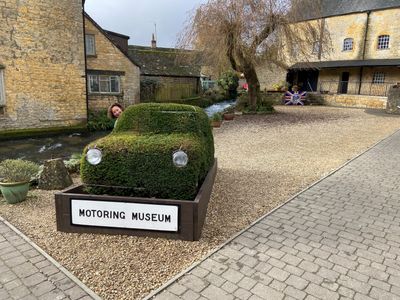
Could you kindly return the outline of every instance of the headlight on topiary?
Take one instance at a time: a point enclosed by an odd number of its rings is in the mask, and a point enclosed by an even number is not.
[[[102,153],[99,149],[95,148],[87,150],[86,159],[91,165],[97,165],[101,162],[102,158]]]
[[[181,168],[186,166],[188,162],[188,156],[184,151],[180,150],[179,150],[173,153],[173,162],[175,166]]]

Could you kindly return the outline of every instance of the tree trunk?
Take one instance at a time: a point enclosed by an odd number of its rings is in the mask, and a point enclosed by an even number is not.
[[[259,96],[260,90],[260,85],[257,74],[255,70],[254,66],[251,65],[244,69],[244,75],[246,79],[248,86],[248,90],[249,96],[248,105],[250,109],[250,110],[255,111],[257,108],[257,100]]]

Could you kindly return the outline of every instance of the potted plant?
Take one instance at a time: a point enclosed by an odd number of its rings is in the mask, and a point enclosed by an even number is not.
[[[221,126],[222,122],[222,117],[221,113],[216,113],[212,115],[211,119],[211,123],[212,127],[220,128],[219,127]]]
[[[230,107],[225,110],[223,115],[224,119],[225,120],[230,121],[234,119],[235,115],[235,108],[236,107],[232,106]]]
[[[0,162],[0,189],[5,199],[8,203],[13,204],[20,202],[26,199],[31,179],[37,175],[39,171],[39,166],[35,163],[29,161],[18,159],[8,159]]]

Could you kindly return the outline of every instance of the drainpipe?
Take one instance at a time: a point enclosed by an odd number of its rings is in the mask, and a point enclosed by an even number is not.
[[[366,59],[365,58],[366,47],[368,32],[369,27],[369,23],[370,15],[371,11],[367,11],[367,17],[366,22],[364,35],[364,39],[362,55],[362,60]],[[361,92],[362,83],[363,67],[360,67],[359,80],[359,85],[358,94],[362,93]]]
[[[83,0],[82,5],[82,9],[83,27],[83,37],[84,53],[85,71],[85,76],[84,74],[85,80],[86,99],[86,103],[87,123],[89,120],[89,105],[88,88],[87,77],[88,79],[87,68],[87,63],[86,48],[85,35],[86,37],[85,20],[85,12],[84,8],[85,0]]]

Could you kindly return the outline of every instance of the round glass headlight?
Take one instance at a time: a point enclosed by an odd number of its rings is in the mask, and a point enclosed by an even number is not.
[[[97,165],[101,162],[102,158],[102,153],[99,149],[93,148],[95,149],[89,149],[87,152],[86,156],[86,160],[92,165]]]
[[[188,156],[184,151],[180,150],[179,150],[173,153],[173,162],[175,166],[181,168],[179,167],[184,167],[187,165],[188,161]]]

